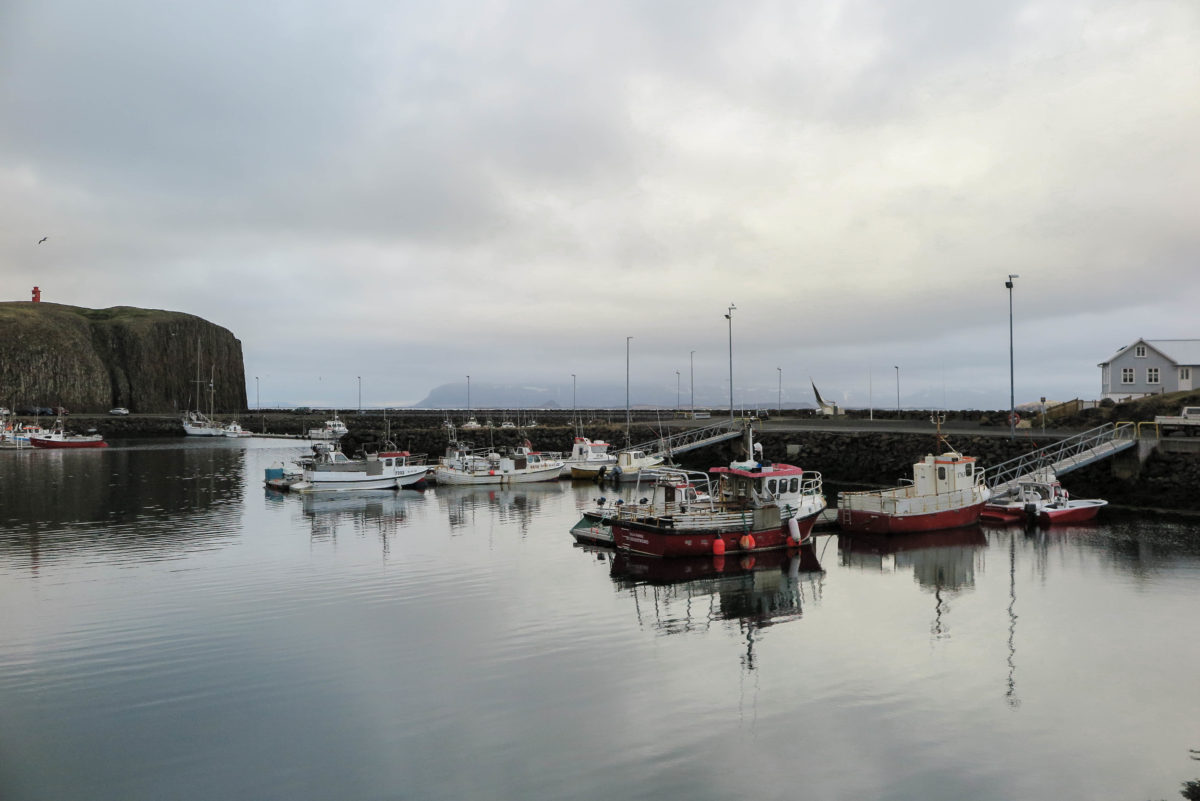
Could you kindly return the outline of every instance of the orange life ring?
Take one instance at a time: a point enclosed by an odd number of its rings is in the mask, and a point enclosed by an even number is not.
[[[1015,426],[1020,423],[1021,419],[1020,414],[1013,412],[1009,417],[1009,423]]]

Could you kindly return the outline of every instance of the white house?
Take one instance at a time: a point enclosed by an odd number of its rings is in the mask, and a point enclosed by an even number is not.
[[[1155,394],[1193,389],[1195,371],[1200,370],[1200,339],[1156,340],[1139,339],[1120,350],[1107,361],[1100,363],[1103,398],[1121,400]]]

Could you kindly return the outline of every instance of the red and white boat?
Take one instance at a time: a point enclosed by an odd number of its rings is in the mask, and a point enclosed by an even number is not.
[[[884,534],[897,534],[940,530],[970,525],[977,522],[990,493],[974,457],[965,456],[950,448],[939,455],[927,455],[913,466],[913,480],[900,486],[883,490],[840,493],[838,501],[838,523],[844,531]],[[938,432],[938,443],[949,446]]]
[[[1052,471],[1047,469],[1037,472],[1028,479],[1018,482],[1017,489],[1011,494],[990,500],[985,506],[980,518],[987,522],[1007,524],[1021,522],[1049,524],[1086,522],[1095,518],[1107,501],[1100,499],[1072,499]]]
[[[108,446],[100,434],[79,435],[66,433],[62,419],[58,419],[50,430],[46,430],[30,434],[29,441],[32,446],[40,448],[58,449],[65,448],[103,448]]]
[[[687,474],[673,469],[653,469],[664,478],[659,483],[663,493],[661,502],[626,504],[607,519],[615,546],[621,550],[658,557],[675,557],[763,551],[796,546],[808,539],[816,519],[826,507],[820,474],[787,464],[775,464],[752,459],[709,470],[716,479],[715,488],[704,473]],[[745,439],[746,453],[761,453],[761,446],[753,445],[751,429],[747,428]]]

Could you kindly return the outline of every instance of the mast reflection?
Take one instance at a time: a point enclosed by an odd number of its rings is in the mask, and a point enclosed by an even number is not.
[[[899,572],[911,569],[915,580],[921,588],[932,593],[935,599],[934,618],[931,624],[931,633],[936,640],[950,636],[945,617],[950,610],[949,599],[962,590],[974,588],[976,565],[988,540],[979,525],[955,529],[898,536],[859,534],[838,534],[839,561],[842,566],[877,569],[883,572]]]
[[[747,649],[741,660],[748,671],[756,669],[754,645],[761,631],[777,624],[800,619],[805,602],[819,600],[823,572],[812,542],[800,547],[742,555],[675,558],[668,559],[612,551],[610,577],[618,589],[629,592],[634,600],[640,624],[665,635],[709,630],[715,625],[734,624],[745,639]]]

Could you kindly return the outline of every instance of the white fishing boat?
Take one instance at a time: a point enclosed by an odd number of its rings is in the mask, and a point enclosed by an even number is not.
[[[252,437],[253,433],[244,429],[240,425],[236,420],[222,427],[223,436],[229,438],[243,438]]]
[[[616,453],[616,464],[601,464],[586,462],[571,466],[571,478],[597,481],[610,480],[622,482],[632,482],[637,481],[641,471],[662,465],[665,461],[663,457],[649,454],[640,450],[627,450]]]
[[[314,443],[312,455],[297,462],[300,469],[298,476],[279,467],[268,469],[265,482],[270,487],[304,493],[358,489],[394,489],[412,486],[425,479],[428,468],[426,464],[413,464],[409,453],[400,451],[385,451],[360,458],[350,458],[334,445]]]
[[[556,480],[562,469],[563,461],[544,458],[542,454],[531,451],[525,447],[518,448],[505,455],[495,452],[477,452],[462,443],[452,442],[447,454],[439,463],[435,471],[436,480],[439,484],[458,485],[506,485]]]
[[[574,440],[571,453],[564,460],[561,477],[567,478],[572,477],[572,469],[576,466],[594,466],[597,470],[601,466],[607,465],[610,470],[617,464],[617,458],[615,454],[608,453],[609,444],[599,440],[593,441],[586,437],[578,436]]]
[[[332,419],[325,421],[321,428],[312,428],[307,430],[307,438],[317,440],[336,441],[348,433],[348,428],[338,417],[336,410]]]

